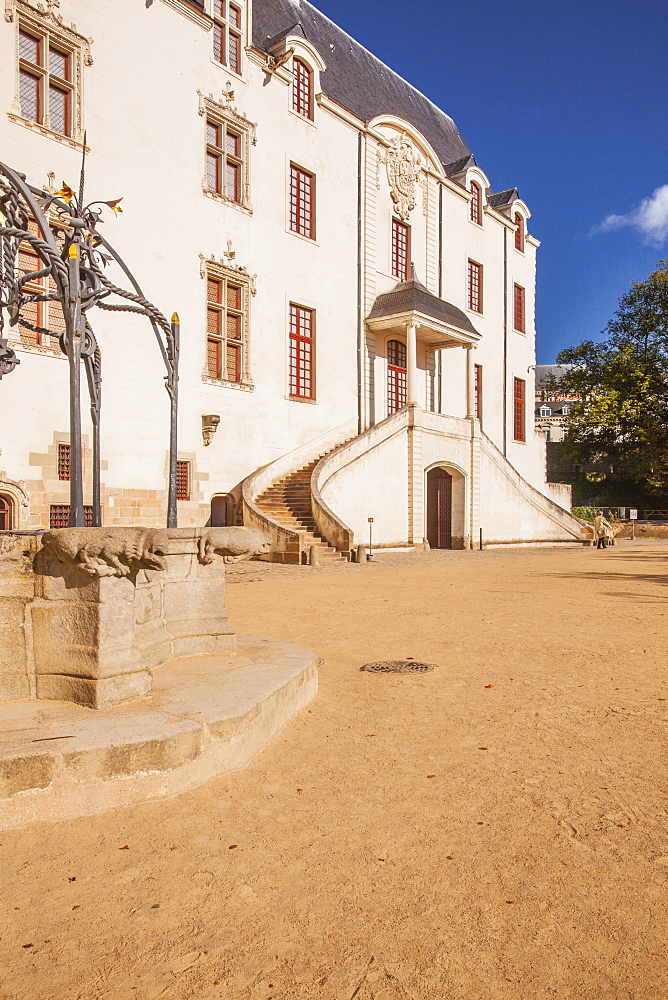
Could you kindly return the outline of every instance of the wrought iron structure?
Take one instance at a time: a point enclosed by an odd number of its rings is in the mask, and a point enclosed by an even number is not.
[[[170,399],[170,446],[167,527],[176,527],[178,372],[180,328],[176,312],[170,323],[158,308],[147,300],[128,266],[100,232],[104,207],[121,213],[120,200],[84,202],[84,159],[77,193],[66,184],[55,194],[31,186],[24,175],[0,162],[0,379],[21,363],[4,335],[6,320],[10,328],[18,326],[57,340],[69,363],[70,415],[70,526],[84,526],[81,426],[80,374],[83,361],[88,385],[93,432],[93,525],[100,525],[100,459],[101,353],[88,316],[92,308],[145,314],[152,325],[166,369],[165,383]],[[64,331],[55,331],[27,319],[34,302],[59,302],[63,315]],[[31,272],[21,267],[20,250],[27,247],[37,256],[42,267]],[[133,291],[113,282],[106,272],[116,265]],[[38,293],[35,283],[42,283]]]

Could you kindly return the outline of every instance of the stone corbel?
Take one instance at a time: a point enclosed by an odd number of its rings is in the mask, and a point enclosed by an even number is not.
[[[208,415],[202,415],[202,435],[204,447],[208,447],[211,443],[220,422],[220,416],[216,414],[212,414]]]

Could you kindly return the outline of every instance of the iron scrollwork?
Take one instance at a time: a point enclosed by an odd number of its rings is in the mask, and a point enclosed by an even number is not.
[[[138,313],[147,317],[152,325],[167,372],[165,380],[170,400],[170,458],[167,527],[176,527],[176,479],[179,337],[178,315],[174,314],[171,324],[157,307],[147,299],[131,271],[99,229],[105,208],[120,214],[120,200],[84,202],[85,158],[77,193],[64,183],[59,192],[51,193],[28,184],[24,175],[0,162],[0,378],[13,371],[20,362],[4,335],[5,325],[24,328],[51,339],[68,358],[70,379],[70,526],[84,527],[80,398],[80,367],[83,362],[88,385],[93,431],[93,525],[100,525],[100,419],[102,378],[101,353],[88,315],[94,306],[106,311]],[[59,302],[65,326],[64,331],[55,331],[29,319],[36,303]],[[26,270],[19,250],[28,246],[39,262],[38,270]],[[112,280],[107,269],[118,269],[129,288]]]

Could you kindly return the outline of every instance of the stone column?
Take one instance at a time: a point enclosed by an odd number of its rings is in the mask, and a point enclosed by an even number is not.
[[[467,345],[465,349],[466,351],[466,373],[467,395],[467,418],[472,419],[476,418],[475,393],[475,380],[474,349],[473,345]]]
[[[407,404],[418,404],[417,375],[417,351],[416,328],[415,324],[407,327]]]

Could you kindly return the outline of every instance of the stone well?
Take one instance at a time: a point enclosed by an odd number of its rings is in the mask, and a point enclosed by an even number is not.
[[[268,551],[268,539],[253,528],[198,529],[71,528],[43,533],[0,533],[0,703],[0,829],[94,813],[173,795],[245,765],[317,694],[318,657],[300,645],[251,636],[236,636],[225,612],[225,563]]]

